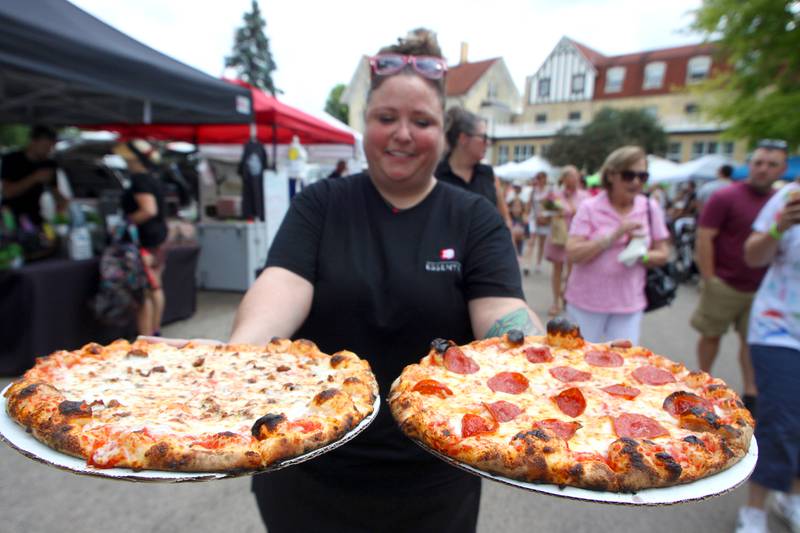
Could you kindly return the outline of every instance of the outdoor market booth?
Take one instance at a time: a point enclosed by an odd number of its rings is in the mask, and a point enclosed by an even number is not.
[[[0,84],[3,96],[0,102],[0,123],[66,125],[108,123],[237,124],[250,122],[252,117],[250,90],[214,78],[163,55],[107,25],[64,0],[46,0],[32,3],[10,0],[0,4]],[[88,342],[108,340],[136,332],[132,324],[122,329],[105,326],[97,321],[87,304],[97,291],[99,279],[97,256],[85,259],[48,258],[9,270],[0,270],[0,324],[0,374],[14,375],[28,368],[37,356],[45,355],[57,349],[74,349]],[[195,243],[169,248],[164,283],[167,302],[164,322],[190,317],[195,309],[195,270],[200,248]]]
[[[321,164],[323,168],[332,167],[338,159],[346,160],[352,168],[363,160],[359,134],[331,118],[320,118],[288,105],[240,80],[227,80],[230,84],[245,88],[251,92],[255,122],[251,124],[212,124],[190,125],[168,124],[106,124],[99,127],[118,133],[123,138],[141,138],[187,142],[195,145],[203,160],[200,167],[200,205],[201,221],[197,227],[201,250],[198,269],[198,283],[204,289],[246,291],[265,264],[267,251],[289,205],[289,179],[304,178],[307,173],[306,164]],[[246,170],[250,160],[245,154],[262,149],[267,160],[259,163],[262,167],[258,179]],[[255,209],[242,208],[248,201],[248,193],[254,197]],[[300,165],[292,164],[300,149],[303,160]]]

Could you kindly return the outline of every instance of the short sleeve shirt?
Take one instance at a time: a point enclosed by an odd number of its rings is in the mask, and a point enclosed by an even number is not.
[[[156,178],[148,174],[133,174],[131,178],[131,187],[124,192],[122,199],[123,212],[127,215],[138,210],[138,205],[135,199],[135,194],[145,193],[152,194],[156,200],[158,212],[156,216],[137,226],[140,243],[143,247],[151,248],[159,246],[166,240],[168,232],[166,221],[164,196],[161,188]]]
[[[7,182],[18,182],[42,168],[55,168],[55,162],[51,160],[37,162],[29,160],[23,151],[17,151],[3,157],[0,172],[1,180]],[[35,224],[41,224],[41,219],[39,200],[45,188],[41,183],[34,185],[20,195],[13,198],[3,198],[2,205],[7,206],[11,209],[15,216],[25,215]]]
[[[495,178],[493,170],[491,166],[480,163],[474,166],[472,179],[468,182],[453,172],[446,158],[440,162],[436,169],[435,175],[438,180],[463,188],[486,198],[493,206],[497,206],[497,194],[495,186]]]
[[[406,365],[416,362],[429,351],[429,343],[435,338],[451,339],[460,344],[473,340],[468,307],[469,300],[490,296],[522,298],[521,280],[509,232],[498,213],[486,199],[440,182],[419,205],[398,212],[385,202],[365,172],[340,179],[318,181],[294,198],[269,253],[267,266],[286,268],[311,282],[315,288],[310,313],[295,337],[311,339],[327,354],[347,348],[368,360],[377,377],[382,395],[386,396],[392,383]],[[439,475],[449,476],[447,465],[442,469],[398,430],[388,410],[384,408],[369,429],[353,442],[313,462],[309,467],[341,473],[341,469],[387,473],[387,477],[403,475],[412,461],[423,465],[432,482]]]
[[[625,237],[621,237],[607,249],[588,261],[574,264],[567,285],[565,298],[571,305],[587,311],[599,313],[631,313],[641,311],[647,306],[644,292],[646,269],[639,261],[629,267],[620,262],[617,258],[627,245]],[[615,230],[624,220],[610,204],[607,193],[603,192],[581,203],[571,223],[569,234],[592,240],[603,238]],[[633,209],[624,219],[642,223],[642,233],[649,248],[653,242],[667,239],[669,234],[665,224],[663,212],[656,202],[648,199],[642,194],[635,198]],[[648,219],[648,201],[650,205],[651,229]]]
[[[761,284],[752,305],[748,338],[748,343],[779,346],[800,350],[800,225],[794,225],[784,232],[778,244],[778,251]],[[800,185],[793,183],[783,188],[771,198],[760,212],[753,225],[753,230],[766,233],[779,216],[781,210],[786,203],[789,192],[800,190]]]
[[[766,268],[749,268],[744,261],[744,244],[751,231],[752,224],[759,212],[769,199],[772,193],[761,194],[747,184],[740,182],[721,189],[711,196],[703,209],[699,222],[700,227],[717,229],[718,233],[714,239],[714,274],[727,284],[740,291],[747,292],[755,292],[766,272]]]

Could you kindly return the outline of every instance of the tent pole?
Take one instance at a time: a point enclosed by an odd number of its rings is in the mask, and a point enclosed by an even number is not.
[[[143,124],[152,124],[152,106],[150,100],[145,100],[143,104]]]
[[[272,158],[271,167],[273,170],[277,170],[277,133],[276,120],[273,116],[272,125]]]

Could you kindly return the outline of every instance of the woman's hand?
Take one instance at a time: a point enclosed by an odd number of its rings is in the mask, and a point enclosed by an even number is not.
[[[613,241],[615,241],[624,235],[632,236],[634,232],[642,228],[642,224],[638,222],[632,221],[623,221],[612,234],[613,238]]]

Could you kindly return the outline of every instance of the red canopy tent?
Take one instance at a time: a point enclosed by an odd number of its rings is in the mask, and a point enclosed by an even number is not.
[[[302,144],[355,144],[355,139],[352,133],[337,128],[319,119],[281,102],[260,90],[240,80],[224,80],[251,89],[255,122],[255,132],[258,140],[263,144],[288,144],[296,134]],[[86,129],[116,131],[124,138],[142,138],[189,142],[195,144],[240,144],[250,140],[252,124],[216,124],[200,125],[166,124],[106,124],[94,125]]]

